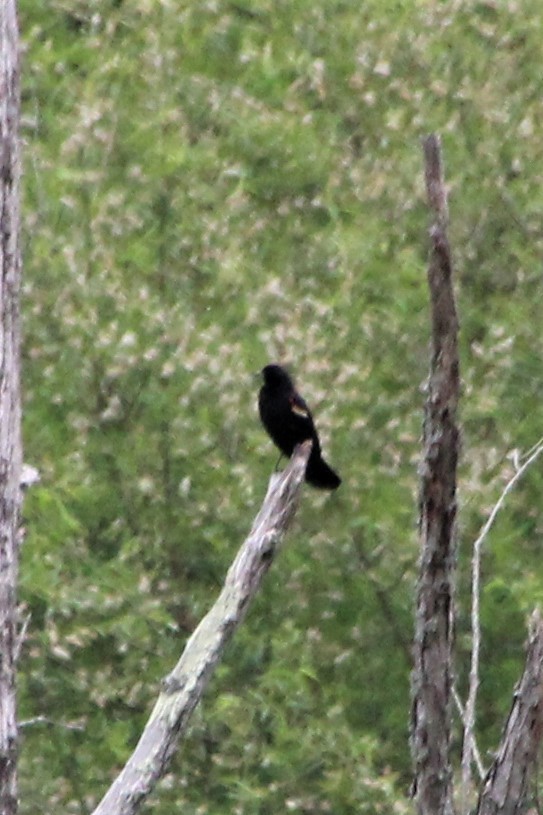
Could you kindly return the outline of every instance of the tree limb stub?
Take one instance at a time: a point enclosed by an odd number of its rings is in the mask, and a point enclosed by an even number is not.
[[[536,611],[532,616],[524,671],[520,682],[515,692],[511,709],[504,731],[500,746],[486,779],[477,808],[477,815],[518,815],[526,810],[526,797],[531,774],[534,769],[543,734],[543,623],[540,613]]]
[[[454,812],[450,758],[450,710],[452,694],[452,651],[456,557],[456,477],[459,443],[456,415],[459,396],[458,323],[452,280],[452,261],[447,235],[447,196],[444,182],[439,139],[433,134],[423,142],[427,195],[434,219],[430,231],[431,245],[428,272],[431,306],[431,360],[423,430],[424,453],[421,469],[420,520],[421,548],[420,572],[418,581],[412,685],[411,747],[415,766],[414,793],[420,815],[450,815]]]
[[[243,619],[250,603],[271,563],[296,510],[312,442],[307,441],[296,448],[286,469],[281,473],[272,475],[265,499],[249,534],[228,571],[222,591],[216,602],[192,634],[178,663],[162,683],[162,690],[136,748],[123,769],[92,815],[133,815],[164,772],[193,711],[200,699],[227,643]]]

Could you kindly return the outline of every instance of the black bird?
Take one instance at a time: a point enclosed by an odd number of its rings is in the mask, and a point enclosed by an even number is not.
[[[306,470],[305,481],[316,487],[333,490],[341,484],[340,478],[322,457],[318,434],[313,421],[312,415],[305,401],[296,390],[292,380],[286,370],[274,363],[263,368],[262,373],[264,384],[260,390],[258,402],[261,421],[273,441],[283,454],[290,458],[296,445],[308,439],[312,440],[313,444]]]

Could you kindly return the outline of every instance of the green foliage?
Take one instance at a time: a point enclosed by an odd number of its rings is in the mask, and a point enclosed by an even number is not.
[[[416,574],[416,492],[423,379],[427,370],[428,312],[425,277],[426,223],[419,138],[433,129],[443,134],[462,325],[464,457],[461,476],[461,606],[458,671],[461,684],[466,675],[469,545],[511,471],[510,450],[526,450],[540,437],[542,285],[540,96],[541,36],[539,3],[420,4],[411,0],[358,4],[341,0],[175,3],[138,0],[50,0],[45,4],[20,0],[21,26],[26,50],[23,75],[25,320],[25,458],[40,469],[43,483],[26,500],[20,593],[31,619],[21,673],[21,717],[48,719],[23,729],[22,812],[88,812],[136,742],[161,679],[213,598],[262,497],[276,456],[255,417],[256,373],[269,360],[289,360],[317,417],[327,455],[345,479],[339,494],[327,497],[308,490],[286,548],[215,677],[187,741],[149,806],[158,813],[180,809],[202,813],[405,812],[412,595]],[[484,746],[493,748],[520,666],[525,614],[542,596],[539,566],[541,468],[534,467],[517,487],[487,541],[483,603],[485,655],[479,723]]]

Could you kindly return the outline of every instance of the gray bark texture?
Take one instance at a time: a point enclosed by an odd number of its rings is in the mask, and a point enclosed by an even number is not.
[[[456,484],[459,438],[456,417],[459,396],[458,323],[453,288],[451,255],[446,232],[447,220],[447,202],[441,159],[440,142],[436,136],[430,136],[423,142],[427,196],[434,217],[430,233],[431,245],[428,274],[431,303],[431,361],[423,431],[424,452],[421,467],[420,519],[421,553],[417,591],[412,696],[411,746],[415,772],[413,791],[419,815],[450,815],[454,812],[450,750],[450,722],[452,690],[452,660],[456,550]]]
[[[16,655],[18,650],[17,611],[18,548],[21,495],[20,483],[22,457],[20,427],[20,332],[19,299],[21,263],[19,241],[19,192],[20,170],[19,143],[19,41],[15,0],[2,0],[0,14],[0,320],[0,648],[0,815],[15,815],[17,808],[17,743],[18,737],[16,711]]]
[[[538,611],[532,615],[524,672],[515,692],[511,709],[497,754],[489,771],[482,790],[477,810],[477,815],[519,815],[526,812],[526,800],[530,779],[536,767],[536,763],[543,733],[543,623]]]
[[[136,748],[123,769],[95,810],[93,815],[134,815],[165,770],[180,738],[186,729],[189,720],[206,687],[226,644],[242,621],[249,606],[271,564],[285,532],[295,512],[312,442],[305,442],[296,448],[288,466],[280,475],[273,475],[264,502],[247,538],[240,549],[227,574],[223,588],[216,602],[192,634],[176,666],[163,681],[161,692]]]

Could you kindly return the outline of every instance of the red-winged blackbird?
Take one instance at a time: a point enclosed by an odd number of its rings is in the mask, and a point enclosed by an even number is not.
[[[288,373],[279,365],[271,364],[263,368],[262,373],[264,384],[259,393],[258,403],[261,421],[273,441],[283,454],[290,457],[296,445],[308,439],[312,440],[313,444],[306,470],[306,481],[316,487],[327,489],[335,489],[341,484],[341,479],[322,458],[319,439],[311,413],[305,401],[296,390]]]

